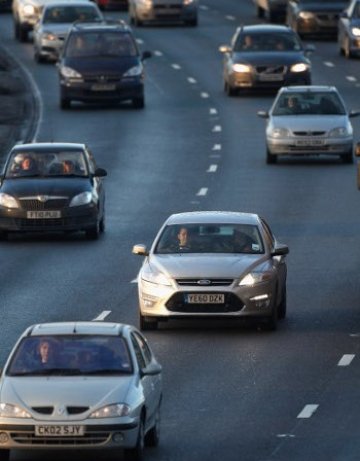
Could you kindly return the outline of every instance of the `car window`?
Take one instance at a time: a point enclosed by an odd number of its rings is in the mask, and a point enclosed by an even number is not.
[[[141,335],[135,332],[134,331],[133,335],[139,346],[145,359],[146,366],[147,365],[151,362],[152,358],[152,354],[146,341],[144,337]]]
[[[273,248],[275,243],[275,238],[270,228],[264,219],[261,219],[261,222],[264,230],[265,238],[266,241],[268,246],[271,248]]]
[[[141,370],[145,368],[147,364],[147,362],[140,346],[140,345],[134,335],[133,333],[131,336],[131,338],[132,344],[134,349],[138,365],[139,369],[141,369]]]
[[[243,33],[239,35],[234,47],[234,51],[247,51],[251,52],[258,51],[267,51],[271,52],[282,51],[300,51],[302,47],[301,43],[296,35],[290,32],[288,33],[259,33],[253,34],[247,33]]]
[[[129,352],[125,340],[121,337],[93,335],[58,335],[56,336],[47,336],[27,337],[22,340],[14,354],[7,370],[6,374],[10,376],[43,375],[59,375],[116,374],[133,373],[133,368]]]
[[[188,253],[245,253],[256,254],[263,253],[264,249],[262,239],[258,228],[256,225],[219,223],[195,224],[170,225],[165,228],[156,245],[155,254]],[[185,228],[187,235],[187,243],[180,242]]]
[[[72,23],[76,21],[92,21],[100,18],[99,14],[95,8],[83,6],[58,6],[60,7],[47,8],[44,13],[43,24],[60,23]]]
[[[339,96],[336,92],[287,92],[281,94],[277,100],[272,111],[272,115],[276,116],[291,115],[346,115],[346,109]]]
[[[82,177],[88,176],[89,172],[85,156],[83,151],[48,151],[35,152],[33,151],[14,152],[10,157],[6,167],[5,178],[14,178],[32,176],[50,177],[53,176],[67,176],[74,175]]]

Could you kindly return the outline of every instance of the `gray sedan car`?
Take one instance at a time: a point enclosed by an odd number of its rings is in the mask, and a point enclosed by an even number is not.
[[[121,324],[97,322],[62,322],[34,325],[26,329],[17,342],[6,363],[1,375],[0,388],[0,460],[9,459],[11,449],[32,450],[47,449],[109,449],[125,451],[126,459],[141,460],[144,445],[157,445],[159,441],[160,407],[162,394],[161,367],[155,358],[144,336],[132,326]]]
[[[349,118],[359,115],[359,111],[348,111],[343,100],[335,87],[331,86],[308,86],[300,87],[293,86],[280,89],[269,112],[263,111],[258,112],[259,116],[267,119],[266,133],[267,163],[275,163],[279,156],[290,155],[302,156],[307,155],[332,155],[340,156],[344,163],[353,163],[353,129]]]
[[[198,22],[198,0],[133,0],[129,0],[128,5],[130,23],[140,27],[146,23],[173,23],[180,22],[186,25],[193,26],[197,26]]]
[[[157,328],[159,321],[180,318],[242,318],[253,319],[266,325],[272,329],[276,328],[278,318],[284,318],[286,314],[286,279],[287,271],[285,257],[289,250],[287,246],[279,243],[264,220],[256,214],[236,212],[208,211],[173,214],[164,222],[149,251],[144,244],[134,245],[133,254],[146,256],[138,277],[138,285],[140,312],[140,327],[145,330]]]

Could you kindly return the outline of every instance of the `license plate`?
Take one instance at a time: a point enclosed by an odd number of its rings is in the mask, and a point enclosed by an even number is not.
[[[178,15],[180,14],[180,10],[176,9],[159,9],[158,11],[157,9],[157,14],[160,15]]]
[[[320,146],[324,145],[324,140],[297,140],[296,143],[297,146]]]
[[[281,74],[260,74],[259,76],[259,80],[262,81],[282,81],[283,79],[283,75]]]
[[[60,437],[83,436],[85,432],[85,426],[77,425],[42,425],[38,426],[35,426],[35,435],[41,437],[49,437],[47,436],[56,437]]]
[[[218,294],[215,293],[211,294],[190,294],[186,295],[186,302],[189,304],[224,304],[225,302],[225,295],[223,294]]]
[[[91,86],[91,90],[94,91],[113,91],[116,89],[116,85],[114,84],[94,84]]]
[[[43,210],[45,211],[27,211],[27,218],[30,219],[48,219],[61,218],[61,212],[59,211]]]

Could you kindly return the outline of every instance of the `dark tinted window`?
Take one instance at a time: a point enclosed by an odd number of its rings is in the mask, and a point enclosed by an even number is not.
[[[290,32],[288,33],[244,33],[239,35],[234,47],[235,51],[247,51],[251,52],[258,51],[300,51],[303,47],[295,34]]]
[[[72,23],[76,21],[93,21],[100,18],[100,16],[95,8],[87,6],[59,6],[51,8],[47,8],[44,14],[43,24],[58,23]]]

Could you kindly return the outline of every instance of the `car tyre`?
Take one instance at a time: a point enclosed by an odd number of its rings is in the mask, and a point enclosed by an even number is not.
[[[148,432],[145,437],[145,444],[146,446],[155,447],[159,445],[160,439],[160,428],[161,416],[160,407],[160,403],[156,412],[154,425],[153,426]]]
[[[269,331],[275,331],[277,330],[278,316],[279,318],[278,310],[277,306],[274,306],[273,309],[271,316],[266,320],[265,328]]]
[[[232,88],[230,84],[229,83],[225,81],[224,84],[224,90],[227,95],[227,96],[231,97],[235,95],[236,94],[236,90]]]
[[[145,98],[143,97],[136,97],[138,98],[133,98],[132,101],[133,107],[137,109],[141,109],[145,107]]]
[[[62,110],[66,110],[71,108],[71,100],[67,98],[63,97],[61,97],[60,100],[60,107]]]
[[[6,231],[0,231],[0,241],[4,241],[8,239],[8,232]],[[1,461],[1,457],[0,459]]]
[[[265,11],[262,7],[258,6],[257,7],[257,17],[261,19],[265,17]]]
[[[0,449],[0,461],[8,461],[10,457],[10,450],[8,449]]]
[[[38,63],[43,63],[44,61],[43,55],[42,57],[41,55],[37,49],[34,52],[34,60]]]
[[[192,19],[187,21],[186,24],[187,25],[191,27],[195,27],[198,26],[198,18],[196,17]]]
[[[151,317],[151,318],[144,316],[140,313],[139,318],[139,322],[140,330],[145,331],[153,331],[158,329],[158,323],[156,319]]]
[[[105,214],[103,214],[101,221],[100,219],[99,227],[100,233],[104,233],[106,228],[105,221]]]
[[[92,240],[96,240],[99,238],[100,234],[100,222],[97,222],[97,224],[91,228],[86,230],[85,232],[87,239]]]
[[[142,461],[143,457],[145,441],[144,417],[142,416],[140,421],[139,428],[138,438],[136,444],[134,448],[130,448],[124,449],[124,458],[128,461]]]
[[[277,156],[273,154],[272,155],[270,151],[267,147],[266,154],[266,163],[269,164],[273,164],[277,163]]]
[[[19,36],[18,34],[19,41],[24,43],[28,41],[28,31],[22,27],[21,28],[21,24],[19,24]]]
[[[283,319],[286,317],[287,305],[287,294],[286,285],[283,290],[283,291],[280,303],[278,307],[278,317],[279,319]]]
[[[341,159],[343,163],[348,164],[352,164],[354,161],[352,150],[345,154],[343,154],[341,155]]]

